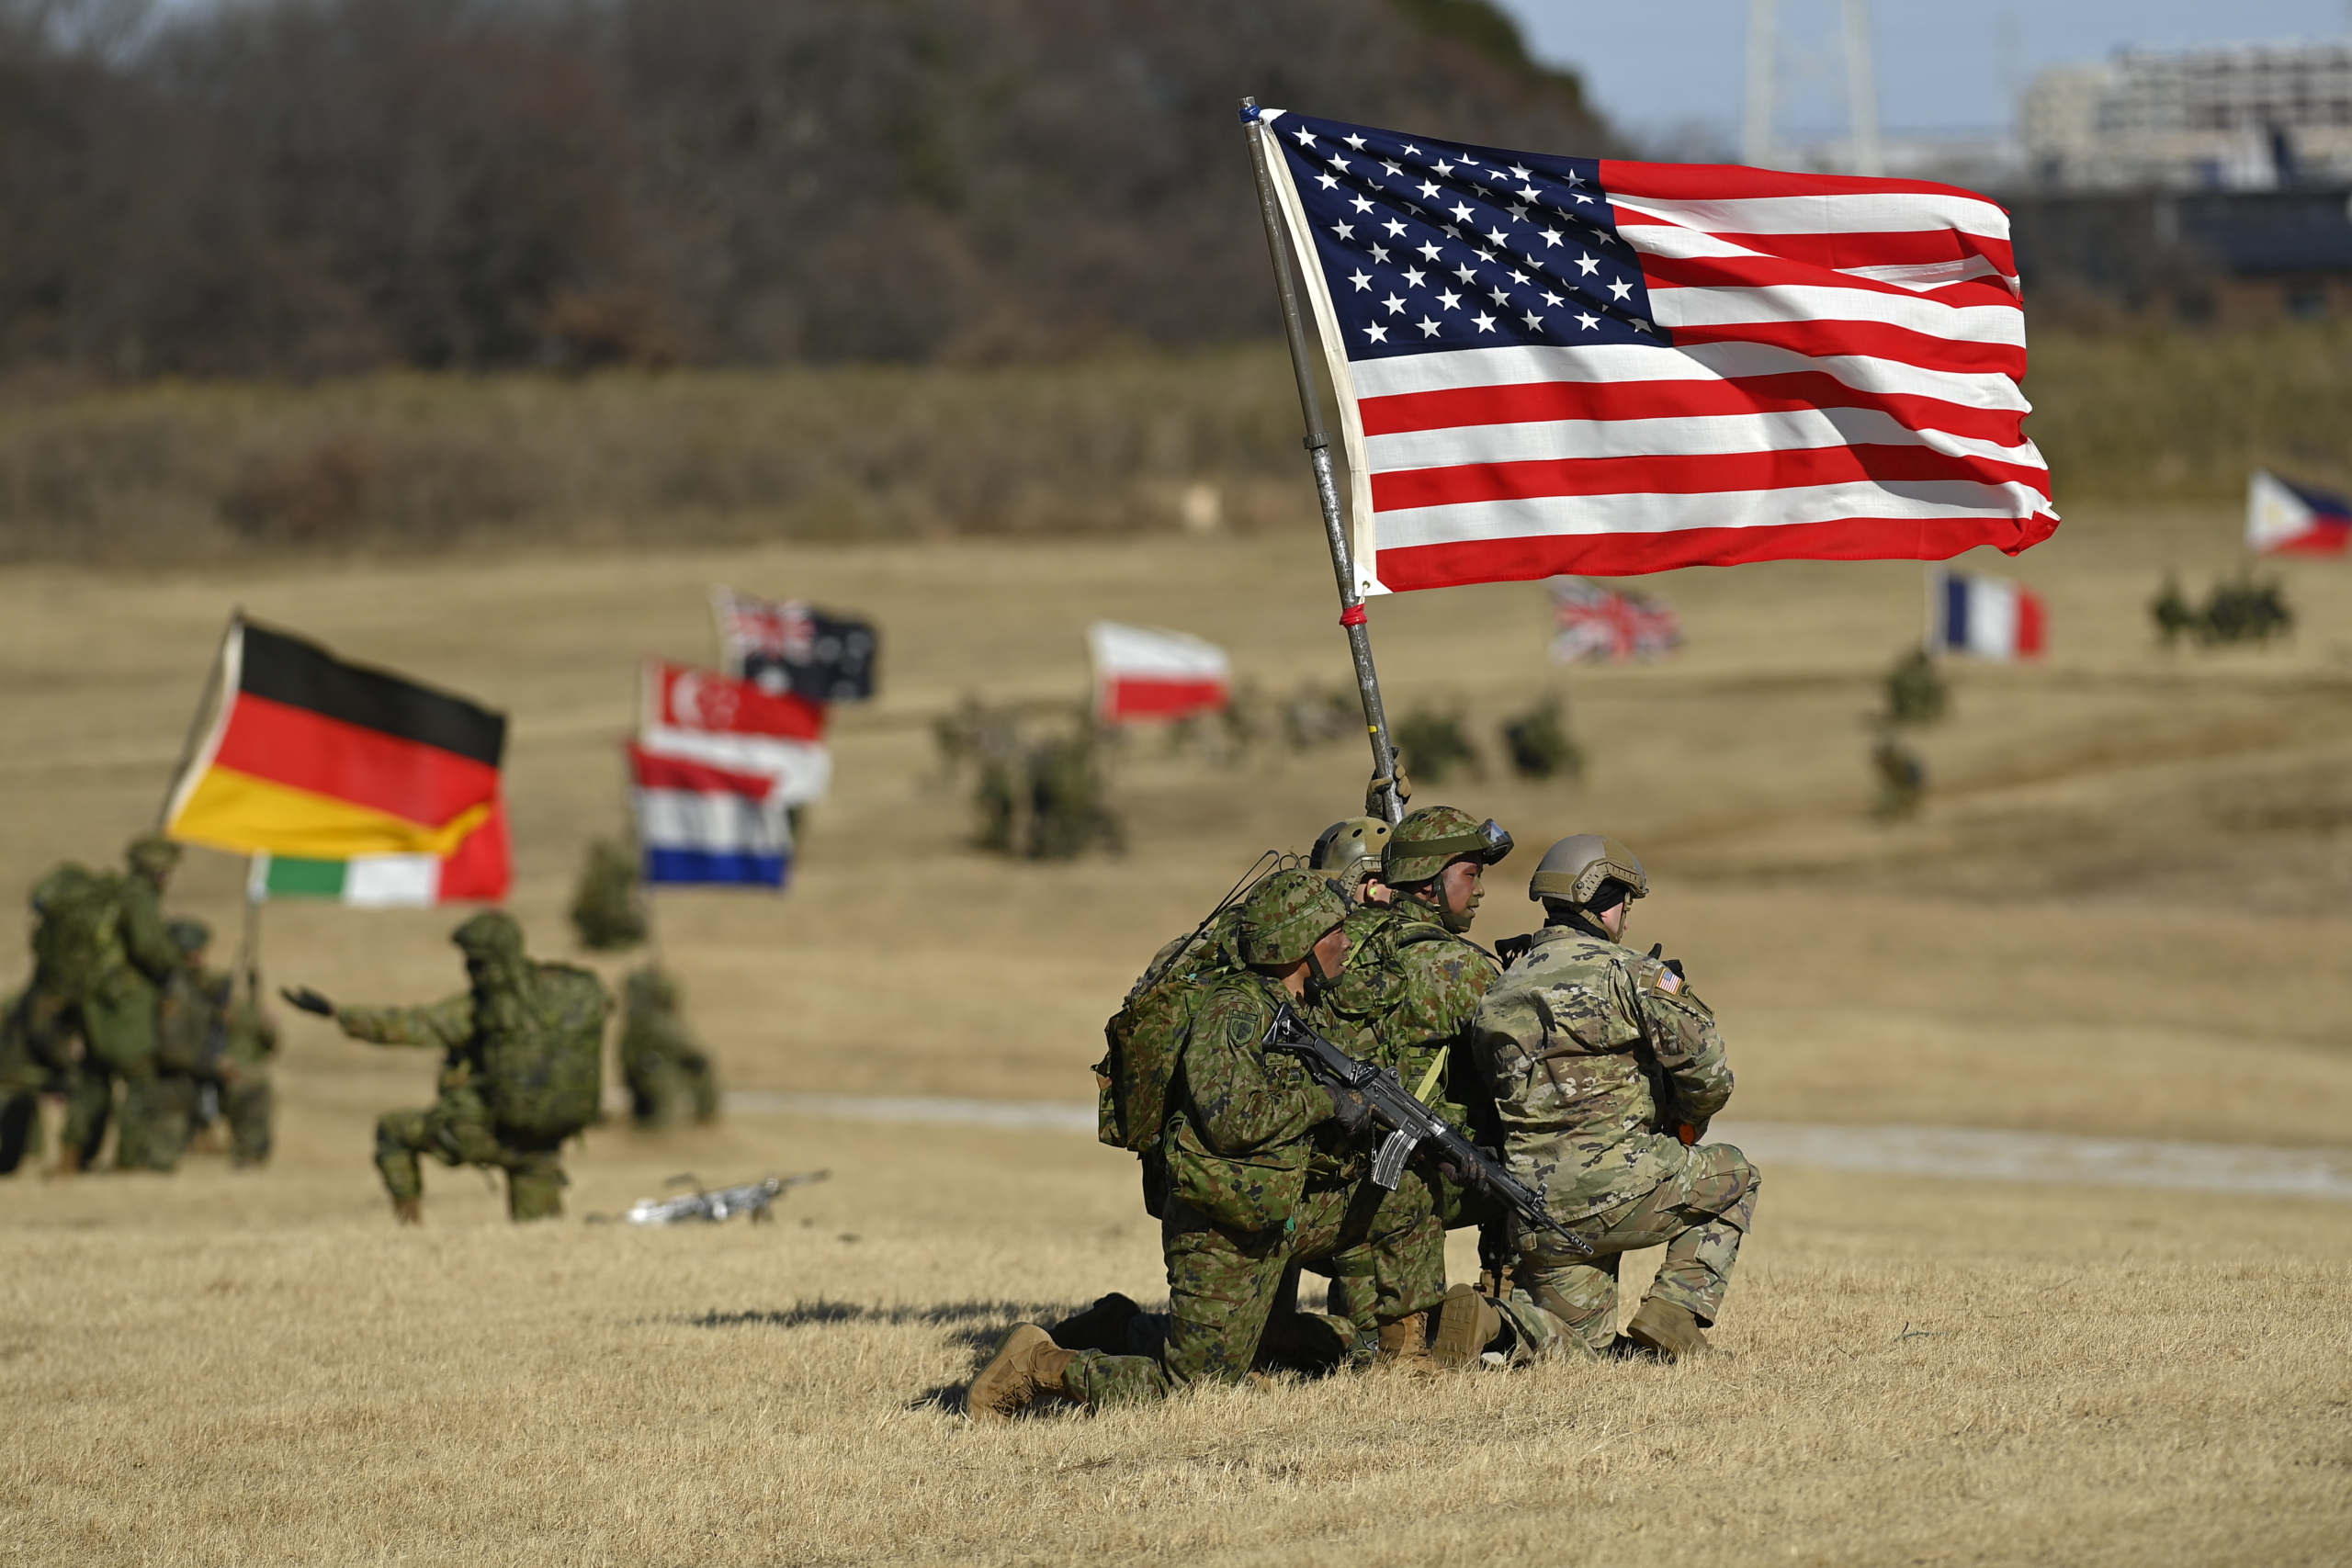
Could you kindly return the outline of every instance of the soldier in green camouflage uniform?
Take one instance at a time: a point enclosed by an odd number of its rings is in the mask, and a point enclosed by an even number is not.
[[[175,1169],[191,1139],[204,1089],[220,1086],[233,987],[230,977],[209,973],[202,963],[211,936],[209,928],[193,919],[173,919],[166,927],[182,961],[160,988],[153,1108],[134,1145],[132,1130],[127,1120],[118,1163],[129,1167],[166,1171]]]
[[[504,1137],[484,1097],[488,1080],[482,1052],[487,1020],[519,1010],[535,966],[525,954],[521,930],[510,915],[491,910],[465,921],[451,938],[465,954],[469,989],[424,1007],[336,1008],[311,990],[288,994],[297,1007],[332,1018],[347,1036],[373,1043],[435,1048],[445,1052],[436,1103],[430,1108],[386,1113],[377,1122],[376,1161],[400,1224],[416,1224],[421,1218],[422,1179],[418,1156],[428,1154],[448,1166],[470,1165],[506,1171],[510,1218],[519,1221],[558,1216],[566,1179],[560,1162],[560,1139],[517,1141]]]
[[[620,1066],[631,1096],[633,1118],[639,1129],[654,1130],[669,1126],[681,1106],[688,1107],[696,1123],[709,1123],[718,1112],[719,1091],[710,1058],[687,1029],[680,1014],[677,983],[658,967],[648,966],[629,974],[625,983],[625,1021],[618,1049]]]
[[[1386,1358],[1426,1357],[1427,1311],[1442,1294],[1442,1237],[1422,1191],[1385,1192],[1365,1181],[1339,1185],[1315,1179],[1316,1130],[1336,1118],[1351,1137],[1370,1126],[1370,1107],[1351,1090],[1336,1095],[1315,1083],[1292,1058],[1265,1054],[1261,1044],[1280,1007],[1287,1003],[1317,1028],[1330,1023],[1315,996],[1341,969],[1346,908],[1328,881],[1306,871],[1275,872],[1250,897],[1237,928],[1240,954],[1250,968],[1218,979],[1185,1040],[1167,1123],[1170,1182],[1162,1229],[1171,1305],[1164,1341],[1157,1357],[1062,1348],[1038,1325],[1017,1325],[971,1387],[967,1406],[977,1420],[1001,1419],[1048,1391],[1090,1405],[1157,1399],[1199,1380],[1237,1381],[1250,1371],[1287,1264],[1370,1244],[1376,1255],[1369,1314]]]
[[[1468,1053],[1471,1026],[1481,999],[1502,968],[1498,961],[1465,937],[1483,896],[1483,870],[1510,852],[1510,838],[1492,822],[1481,824],[1455,807],[1431,806],[1408,815],[1385,841],[1380,878],[1395,894],[1387,908],[1361,910],[1350,928],[1362,938],[1331,999],[1332,1010],[1353,1035],[1333,1034],[1355,1054],[1394,1069],[1403,1086],[1476,1141],[1493,1147],[1500,1143],[1492,1104]],[[1484,1248],[1490,1274],[1498,1272],[1507,1243],[1501,1206],[1437,1168],[1420,1165],[1408,1169],[1405,1180],[1427,1185],[1442,1227],[1478,1226],[1488,1235]],[[1361,1260],[1345,1255],[1333,1260],[1333,1311],[1342,1311]]]
[[[29,989],[8,999],[0,1014],[0,1175],[13,1174],[27,1158],[41,1153],[40,1096],[62,1089],[62,1077],[36,1045],[42,1032],[36,1028],[31,1011],[35,992]]]
[[[113,1106],[115,1082],[122,1082],[118,1166],[140,1167],[153,1119],[166,1109],[155,1063],[160,987],[178,967],[179,955],[161,916],[160,898],[180,855],[177,844],[149,834],[128,846],[129,874],[93,876],[76,867],[61,867],[45,878],[35,902],[43,906],[35,938],[37,1010],[50,1018],[44,1028],[80,1035],[83,1051],[66,1070],[66,1110],[58,1169],[61,1174],[78,1172],[95,1157]]]
[[[273,1147],[274,1092],[270,1066],[280,1044],[277,1025],[249,987],[231,1007],[225,1049],[220,1065],[220,1107],[229,1125],[232,1166],[248,1169],[266,1163]]]
[[[1699,1141],[1734,1088],[1713,1018],[1675,964],[1623,945],[1629,905],[1648,890],[1640,861],[1617,841],[1582,834],[1555,843],[1531,881],[1531,897],[1544,901],[1548,922],[1477,1010],[1475,1052],[1496,1096],[1513,1175],[1545,1192],[1551,1211],[1595,1246],[1589,1260],[1556,1254],[1522,1229],[1513,1292],[1501,1303],[1447,1300],[1449,1326],[1457,1305],[1476,1311],[1480,1327],[1464,1337],[1464,1354],[1502,1348],[1513,1358],[1604,1351],[1614,1344],[1619,1262],[1623,1253],[1664,1244],[1667,1255],[1656,1283],[1624,1331],[1633,1343],[1670,1359],[1703,1348],[1753,1213],[1761,1176],[1736,1147]]]

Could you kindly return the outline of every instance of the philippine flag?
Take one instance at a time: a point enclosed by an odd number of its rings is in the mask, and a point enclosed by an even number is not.
[[[2044,649],[2045,609],[2041,597],[2009,579],[1938,571],[1931,576],[1931,618],[1929,644],[1931,651],[1952,652],[1997,660],[2039,657]]]
[[[2265,470],[2255,470],[2249,484],[2246,534],[2248,548],[2256,554],[2332,556],[2344,554],[2352,540],[2352,502],[2331,493],[2291,484]]]
[[[645,881],[650,884],[719,884],[782,888],[787,881],[792,850],[788,820],[778,781],[655,752],[631,742],[628,748]]]
[[[1102,622],[1093,623],[1088,634],[1095,674],[1097,718],[1103,723],[1181,718],[1198,712],[1221,710],[1228,705],[1230,667],[1225,650],[1198,637],[1172,631]]]

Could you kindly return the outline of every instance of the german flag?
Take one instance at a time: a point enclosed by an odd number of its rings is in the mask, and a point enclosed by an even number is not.
[[[236,618],[224,638],[214,713],[175,784],[166,812],[165,830],[175,839],[238,852],[319,862],[348,862],[369,856],[428,856],[442,861],[506,860],[499,784],[505,728],[503,716],[394,674],[345,662],[311,641]]]

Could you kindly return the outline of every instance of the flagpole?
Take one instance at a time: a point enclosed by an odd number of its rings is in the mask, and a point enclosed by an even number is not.
[[[244,897],[241,965],[247,987],[249,999],[257,1010],[261,1001],[259,969],[262,904],[266,897],[267,858],[266,853],[249,856]]]
[[[211,720],[216,701],[221,691],[224,660],[222,653],[228,640],[243,626],[242,606],[235,608],[213,656],[206,683],[180,755],[171,774],[158,815],[156,830],[161,833],[170,822],[172,801],[185,773],[195,757]]]
[[[1315,380],[1312,357],[1270,175],[1265,129],[1258,118],[1258,100],[1247,96],[1241,102],[1263,225],[1272,265],[1305,423],[1305,446],[1310,455],[1317,495],[1342,608],[1340,622],[1346,630],[1373,756],[1374,773],[1366,806],[1394,824],[1403,818],[1405,792],[1385,715],[1385,707],[1372,650],[1363,596],[1358,592]]]

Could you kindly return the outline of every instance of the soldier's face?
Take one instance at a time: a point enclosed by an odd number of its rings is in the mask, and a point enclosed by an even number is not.
[[[1350,939],[1344,927],[1335,927],[1318,941],[1309,953],[1310,973],[1317,979],[1326,983],[1336,981],[1340,976],[1350,946]]]
[[[1458,861],[1444,868],[1439,879],[1440,902],[1445,910],[1457,917],[1467,917],[1477,908],[1483,897],[1483,864],[1476,861]]]

